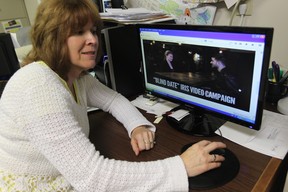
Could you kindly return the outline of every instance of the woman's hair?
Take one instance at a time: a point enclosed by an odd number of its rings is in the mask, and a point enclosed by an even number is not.
[[[99,44],[96,62],[98,61],[102,54],[101,45],[101,34],[102,24],[96,4],[91,0],[43,0],[38,7],[34,25],[31,30],[31,34],[32,49],[24,59],[22,63],[23,66],[35,61],[42,60],[61,77],[65,80],[67,80],[67,74],[71,67],[71,63],[67,43],[67,38],[78,31],[83,29],[86,24],[91,21],[96,27]]]

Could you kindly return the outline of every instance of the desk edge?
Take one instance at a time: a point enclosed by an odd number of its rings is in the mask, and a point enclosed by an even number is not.
[[[269,189],[270,189],[275,175],[282,160],[280,159],[275,158],[271,158],[268,164],[258,180],[252,190],[252,192],[265,191],[269,191]]]

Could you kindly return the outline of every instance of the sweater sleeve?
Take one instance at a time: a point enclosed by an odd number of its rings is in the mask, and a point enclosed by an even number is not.
[[[87,91],[88,102],[89,106],[98,107],[105,111],[107,111],[113,115],[118,121],[122,123],[127,130],[130,137],[133,129],[141,125],[145,125],[153,131],[156,130],[155,126],[144,117],[135,106],[133,106],[129,100],[120,94],[109,88],[101,83],[95,78],[87,74],[84,82],[83,80],[81,86],[85,86]]]
[[[46,74],[39,74],[39,78],[27,83],[29,86],[24,90],[21,108],[19,110],[25,113],[22,120],[25,132],[28,138],[44,157],[48,159],[51,163],[71,184],[77,191],[89,192],[102,191],[188,191],[188,180],[184,165],[180,157],[177,156],[158,161],[144,162],[138,163],[108,159],[101,156],[94,146],[84,134],[78,119],[73,112],[75,102],[68,91],[55,79],[51,78],[44,79],[40,77]],[[118,105],[116,109],[123,105],[117,103],[122,100],[127,102],[117,94],[113,93],[108,100],[112,100],[109,105],[104,105],[106,98],[99,105],[116,116],[120,116],[121,109],[114,113],[113,104]],[[128,127],[134,126],[134,120],[129,120]],[[98,100],[103,99],[101,94],[96,94]],[[128,107],[132,111],[128,113],[137,113],[132,107]],[[137,122],[144,123],[143,118],[139,121],[135,118]],[[125,122],[125,118],[118,117],[121,121]]]

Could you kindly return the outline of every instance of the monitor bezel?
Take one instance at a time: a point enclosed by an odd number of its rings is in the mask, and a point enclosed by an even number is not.
[[[0,58],[0,61],[2,61],[4,62],[0,64],[6,64],[9,70],[9,71],[7,74],[3,75],[0,76],[0,79],[3,80],[9,80],[12,75],[20,68],[19,62],[15,49],[12,39],[11,35],[8,33],[0,33],[0,45],[1,49],[0,51],[3,51],[4,58]]]
[[[138,24],[136,25],[140,50],[141,52],[141,44],[140,29],[143,28],[169,29],[184,30],[202,31],[219,32],[244,33],[257,34],[261,34],[266,36],[265,41],[264,53],[263,57],[261,78],[260,83],[258,95],[258,100],[256,112],[255,122],[253,123],[227,116],[223,116],[222,114],[218,114],[217,112],[213,111],[188,103],[170,97],[148,90],[145,84],[145,75],[142,67],[143,78],[143,82],[145,91],[152,95],[174,102],[181,105],[185,105],[199,110],[203,110],[207,113],[214,115],[227,121],[230,121],[248,128],[256,130],[260,130],[261,126],[263,112],[265,99],[265,94],[267,78],[267,72],[269,67],[270,57],[272,46],[272,42],[274,29],[271,27],[250,27],[228,26],[218,26],[196,25],[179,25],[171,24],[155,23],[150,24]],[[141,54],[140,62],[143,68],[143,59]]]

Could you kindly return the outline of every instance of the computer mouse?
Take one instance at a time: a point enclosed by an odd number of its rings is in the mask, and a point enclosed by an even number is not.
[[[210,154],[214,154],[218,155],[225,156],[225,149],[223,148],[218,148],[210,152]]]

